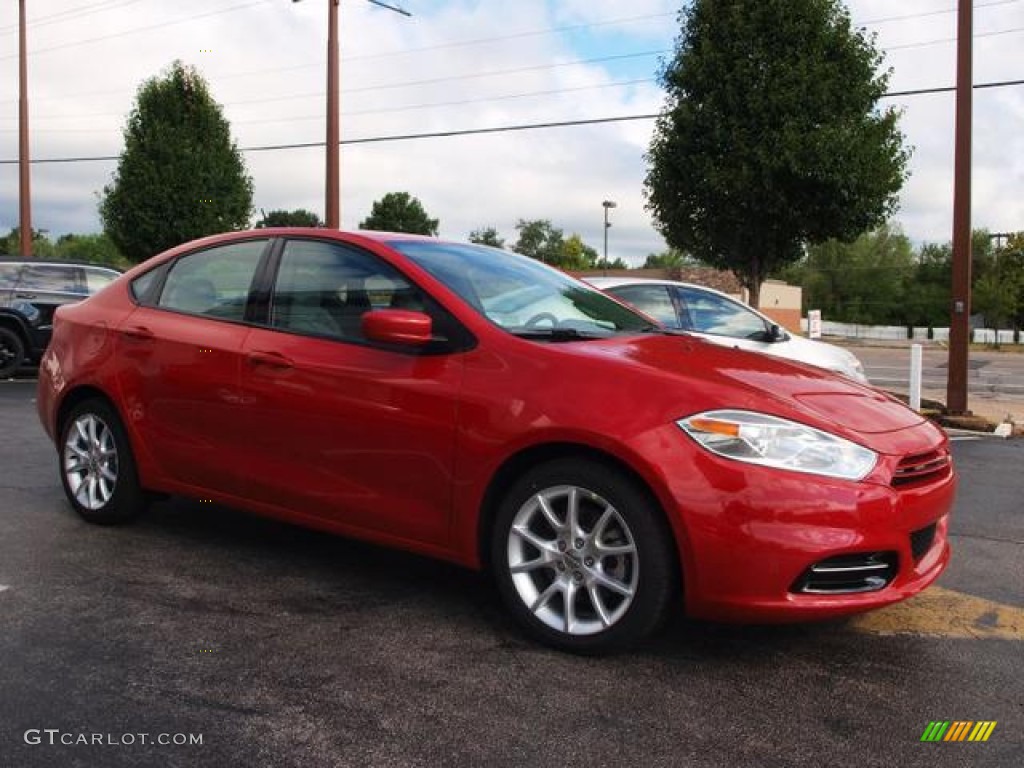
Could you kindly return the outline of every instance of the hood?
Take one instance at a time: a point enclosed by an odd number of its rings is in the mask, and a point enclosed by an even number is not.
[[[818,367],[770,356],[712,344],[691,336],[652,335],[639,337],[621,337],[576,345],[574,352],[591,357],[612,358],[660,381],[645,392],[644,397],[668,398],[667,407],[677,410],[676,419],[712,408],[734,408],[759,411],[795,420],[862,442],[868,436],[898,432],[924,423],[926,419],[885,393]]]

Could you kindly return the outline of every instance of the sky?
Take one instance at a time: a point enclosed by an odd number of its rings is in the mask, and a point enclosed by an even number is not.
[[[678,36],[680,0],[393,0],[413,16],[407,17],[361,0],[341,0],[341,129],[342,141],[655,114],[665,103],[656,75]],[[199,69],[226,114],[240,148],[319,142],[324,138],[327,0],[27,0],[32,158],[116,157],[122,149],[122,130],[139,86],[178,59]],[[343,145],[341,153],[341,227],[354,229],[384,193],[405,190],[419,198],[446,238],[465,239],[474,228],[495,227],[511,244],[518,219],[544,219],[602,250],[604,200],[612,200],[609,256],[635,264],[666,247],[644,206],[645,155],[655,122],[643,119],[566,127]],[[887,99],[904,112],[900,124],[913,153],[895,221],[915,243],[949,241],[952,230],[954,95],[946,93]],[[974,91],[972,226],[1003,232],[1024,229],[1024,85]],[[847,5],[854,23],[875,34],[892,72],[891,92],[955,85],[956,0],[852,0]],[[97,201],[117,165],[115,160],[33,164],[32,170],[33,226],[54,235],[100,231]],[[255,218],[261,210],[307,208],[323,215],[324,149],[320,147],[243,153],[254,182]],[[1024,79],[1024,0],[974,0],[975,84]],[[18,222],[18,137],[17,2],[0,3],[0,234]]]

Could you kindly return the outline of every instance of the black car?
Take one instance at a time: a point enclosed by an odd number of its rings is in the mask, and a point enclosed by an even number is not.
[[[118,277],[120,272],[114,269],[93,264],[32,258],[18,259],[0,257],[0,377],[9,376],[26,362],[37,362],[49,343],[54,311],[60,305],[79,301],[97,292]]]

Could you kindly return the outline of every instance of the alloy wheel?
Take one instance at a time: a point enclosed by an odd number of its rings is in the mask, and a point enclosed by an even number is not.
[[[620,512],[608,501],[591,490],[574,485],[559,485],[540,490],[528,498],[515,515],[507,540],[508,567],[515,590],[525,606],[539,620],[554,630],[575,636],[593,635],[611,628],[626,614],[637,592],[639,572],[639,557],[633,534]]]

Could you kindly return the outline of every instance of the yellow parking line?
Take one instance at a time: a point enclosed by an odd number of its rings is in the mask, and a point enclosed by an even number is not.
[[[855,631],[883,635],[913,634],[958,638],[987,638],[1024,640],[1024,608],[1004,604],[938,587],[932,587],[913,598],[898,604],[853,618],[849,624]]]

